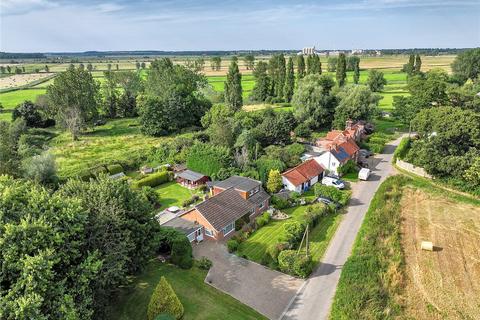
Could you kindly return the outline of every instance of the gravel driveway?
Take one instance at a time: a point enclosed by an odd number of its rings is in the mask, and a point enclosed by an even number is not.
[[[211,241],[205,241],[193,247],[193,254],[197,259],[204,256],[210,259],[213,263],[205,281],[214,287],[232,296],[238,300],[251,307],[260,313],[271,319],[278,319],[287,306],[295,296],[300,287],[303,285],[304,281],[267,268],[258,264],[228,253],[224,244]],[[228,320],[228,315],[224,318]]]

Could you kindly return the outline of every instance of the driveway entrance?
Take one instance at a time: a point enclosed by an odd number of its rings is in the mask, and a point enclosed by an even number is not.
[[[205,281],[214,287],[230,295],[264,315],[271,319],[278,319],[281,315],[285,308],[295,296],[300,287],[303,285],[304,281],[267,268],[258,264],[229,253],[228,252],[225,245],[219,242],[209,241],[204,242],[194,246],[193,251],[195,258],[199,259],[204,256],[211,260],[213,265],[209,272]]]

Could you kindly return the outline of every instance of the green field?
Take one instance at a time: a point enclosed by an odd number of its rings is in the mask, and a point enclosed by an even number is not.
[[[252,309],[233,298],[215,289],[204,282],[207,272],[196,267],[189,270],[183,270],[169,264],[162,263],[157,260],[152,260],[141,275],[132,279],[132,284],[122,290],[117,301],[115,301],[109,311],[109,319],[116,320],[129,320],[146,319],[146,313],[150,297],[161,276],[164,276],[171,285],[184,306],[185,312],[183,320],[198,320],[217,319],[244,320],[267,319]]]
[[[250,260],[261,263],[262,259],[265,254],[268,247],[275,244],[281,240],[285,233],[284,225],[292,221],[302,221],[307,206],[300,206],[283,210],[286,214],[290,215],[290,219],[279,221],[272,221],[268,224],[254,232],[247,240],[241,243],[237,252],[239,256],[245,256]],[[310,247],[313,260],[317,262],[323,255],[331,238],[335,232],[341,220],[342,215],[334,214],[321,218],[320,222],[314,229],[310,230]]]
[[[158,138],[144,136],[140,131],[137,119],[120,119],[109,121],[106,125],[97,127],[92,131],[87,132],[80,136],[80,141],[72,141],[70,133],[62,132],[50,142],[51,152],[55,155],[59,172],[59,176],[63,178],[77,175],[86,169],[102,164],[107,164],[117,162],[127,161],[140,154],[148,151],[153,146],[157,146],[163,139],[170,139],[167,137]]]
[[[34,102],[37,96],[47,93],[45,89],[25,89],[23,90],[19,90],[2,93],[0,93],[0,102],[6,110],[15,108],[19,104],[27,100]]]
[[[5,121],[10,122],[12,119],[12,113],[10,112],[0,112],[0,121]]]

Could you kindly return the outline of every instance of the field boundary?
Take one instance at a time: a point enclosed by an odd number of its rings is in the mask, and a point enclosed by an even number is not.
[[[31,89],[35,89],[33,87],[48,81],[56,77],[58,75],[55,73],[53,74],[48,76],[41,79],[36,80],[24,85],[17,87],[2,89],[0,89],[0,94],[3,93],[11,92],[16,91]],[[40,89],[42,88],[37,88]]]

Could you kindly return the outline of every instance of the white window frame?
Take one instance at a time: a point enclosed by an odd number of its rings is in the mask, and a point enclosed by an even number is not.
[[[222,230],[224,236],[228,235],[230,233],[235,230],[235,221],[231,223],[224,227]],[[227,232],[227,227],[231,227],[231,228],[227,233],[226,230]]]
[[[205,231],[205,235],[210,237],[214,237],[214,235],[213,231],[206,228],[204,229]]]

